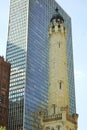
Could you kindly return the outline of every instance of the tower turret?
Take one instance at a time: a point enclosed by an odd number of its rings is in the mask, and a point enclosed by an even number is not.
[[[49,32],[50,47],[49,56],[49,111],[48,109],[49,114],[57,114],[62,108],[66,108],[68,106],[69,108],[69,95],[68,90],[69,88],[68,83],[68,79],[67,64],[66,47],[66,29],[64,24],[64,20],[62,16],[59,13],[57,8],[56,10],[56,14],[53,15],[50,21]]]
[[[49,50],[49,91],[48,108],[48,114],[42,114],[41,124],[42,130],[77,130],[78,122],[77,124],[78,114],[73,114],[73,115],[70,113],[69,94],[68,72],[67,59],[66,39],[67,34],[66,28],[64,24],[64,20],[62,16],[58,13],[58,9],[56,9],[56,14],[53,15],[50,21],[49,32],[49,39],[50,43]]]

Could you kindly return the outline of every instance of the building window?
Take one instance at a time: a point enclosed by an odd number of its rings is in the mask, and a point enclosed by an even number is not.
[[[60,49],[60,44],[61,46],[60,42],[57,42],[57,45]]]
[[[62,82],[59,83],[59,88],[62,89]]]
[[[60,47],[60,42],[59,44],[59,49]]]
[[[6,89],[7,87],[6,83],[2,83],[2,88]]]
[[[54,104],[52,105],[53,109],[53,114],[57,113],[56,112],[56,105]]]
[[[52,29],[53,33],[55,30],[55,26],[53,24]]]
[[[9,75],[8,76],[8,71],[6,67],[4,67],[3,76],[4,79],[6,80],[7,79]]]
[[[0,94],[0,104],[4,104],[5,102],[5,98],[3,94]]]
[[[61,90],[63,87],[63,81],[60,80],[58,84],[58,88]]]
[[[60,130],[60,126],[58,124],[58,130]]]
[[[58,28],[60,28],[60,24],[59,23]]]

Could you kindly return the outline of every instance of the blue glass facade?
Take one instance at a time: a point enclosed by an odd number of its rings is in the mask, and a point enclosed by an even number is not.
[[[57,3],[53,0],[21,0],[23,1],[17,0],[11,0],[10,9],[9,27],[8,34],[7,51],[6,55],[7,59],[11,64],[11,77],[10,84],[9,105],[9,115],[8,130],[17,130],[21,129],[26,130],[39,129],[39,120],[35,114],[33,114],[39,111],[39,110],[44,109],[44,111],[47,107],[48,101],[48,84],[49,70],[48,66],[49,58],[48,56],[49,52],[49,43],[48,32],[48,28],[50,21],[50,19],[54,13],[55,8],[58,7],[63,17],[65,22],[65,26],[67,27],[67,55],[68,65],[69,85],[70,113],[75,113],[76,109],[75,108],[75,97],[73,68],[73,64],[72,43],[71,24],[71,20],[70,18]]]

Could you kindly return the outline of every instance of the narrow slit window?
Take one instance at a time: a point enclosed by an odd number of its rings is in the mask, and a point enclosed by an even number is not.
[[[59,88],[62,89],[62,82],[59,83]]]
[[[60,47],[60,42],[59,44],[59,49]]]
[[[58,130],[60,130],[60,126],[58,126]]]
[[[51,105],[53,106],[53,114],[55,114],[56,110],[56,105],[55,104]]]

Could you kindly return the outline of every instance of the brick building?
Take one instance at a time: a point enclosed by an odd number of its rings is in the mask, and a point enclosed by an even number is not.
[[[8,101],[9,89],[10,75],[10,68],[11,66],[9,62],[8,64],[8,62],[4,60],[4,58],[0,56],[0,128],[3,127],[7,127],[8,117]]]

